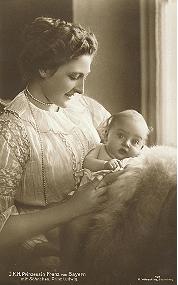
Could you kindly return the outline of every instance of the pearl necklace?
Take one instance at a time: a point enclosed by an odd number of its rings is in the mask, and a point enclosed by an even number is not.
[[[40,130],[37,123],[32,107],[31,107],[28,95],[28,89],[27,91],[25,88],[24,93],[27,99],[28,105],[34,121],[36,131],[38,135],[39,139],[41,155],[41,167],[42,177],[43,189],[44,199],[45,205],[48,205],[47,190],[47,183],[45,166],[44,161],[44,155],[45,151],[43,145],[43,143]],[[75,182],[74,190],[70,193],[67,195],[73,195],[75,191],[77,191],[80,184],[81,179],[83,175],[83,168],[78,165],[77,164],[77,160],[70,144],[62,133],[59,133],[59,135],[64,143],[66,148],[71,154],[71,160],[73,173],[73,177]],[[85,156],[85,152],[83,144],[80,142],[82,150],[81,162],[81,166],[82,164]],[[76,138],[78,138],[77,132],[76,134]]]
[[[40,149],[41,153],[41,165],[42,177],[43,189],[44,199],[45,205],[48,205],[47,194],[47,189],[46,189],[47,187],[45,171],[44,158],[44,149],[42,140],[40,130],[36,121],[34,113],[30,104],[30,102],[28,96],[28,91],[25,89],[24,93],[27,99],[28,105],[30,109],[30,111],[32,115],[35,125],[35,128],[39,138]]]
[[[48,106],[54,104],[49,102],[47,102],[49,103],[41,101],[36,98],[32,95],[28,89],[27,85],[25,89],[25,90],[28,96],[29,96],[35,101],[43,105],[47,105]]]

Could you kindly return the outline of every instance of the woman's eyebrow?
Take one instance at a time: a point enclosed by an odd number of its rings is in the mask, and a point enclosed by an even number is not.
[[[88,76],[90,72],[89,72],[85,74],[81,72],[75,71],[71,72],[71,74],[73,74],[83,76]]]

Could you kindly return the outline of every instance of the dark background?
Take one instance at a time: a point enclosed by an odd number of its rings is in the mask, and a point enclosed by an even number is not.
[[[49,16],[58,18],[62,18],[67,21],[72,21],[72,0],[0,0],[0,98],[14,98],[17,93],[24,87],[21,80],[18,67],[17,60],[20,49],[20,36],[24,26],[29,23],[35,18],[39,16]]]
[[[0,0],[0,99],[12,99],[25,87],[22,83],[17,62],[19,52],[21,48],[20,37],[22,31],[25,25],[29,23],[35,18],[39,16],[49,16],[63,19],[67,21],[73,21],[89,29],[95,33],[99,43],[99,49],[91,67],[91,72],[85,84],[85,94],[97,100],[107,109],[112,113],[118,112],[127,109],[133,109],[141,111],[141,66],[140,23],[140,0]]]

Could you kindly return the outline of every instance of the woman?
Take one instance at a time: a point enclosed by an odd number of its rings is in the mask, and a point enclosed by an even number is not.
[[[86,191],[76,191],[79,185],[83,160],[85,156],[100,140],[99,132],[103,123],[110,115],[100,104],[90,98],[82,96],[84,92],[84,82],[90,71],[90,67],[94,56],[97,50],[97,41],[94,35],[79,26],[56,19],[40,17],[32,22],[24,31],[23,47],[20,59],[20,65],[23,77],[26,83],[26,87],[6,108],[0,119],[0,150],[0,207],[1,219],[0,250],[6,259],[9,254],[14,252],[15,263],[24,264],[23,256],[25,256],[25,262],[36,254],[40,257],[45,255],[58,256],[60,234],[49,230],[68,222],[77,217],[94,211],[97,204],[102,203],[105,199],[105,187],[98,187],[99,179],[78,189]],[[43,268],[43,264],[38,262],[39,269]],[[45,260],[46,268],[48,264]],[[69,195],[72,191],[73,195]]]

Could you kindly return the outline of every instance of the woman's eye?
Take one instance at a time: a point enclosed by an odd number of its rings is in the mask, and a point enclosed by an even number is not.
[[[78,80],[79,76],[78,75],[74,75],[70,74],[69,77],[71,80]]]
[[[84,76],[83,74],[77,74],[73,73],[68,75],[71,80],[79,80],[80,78],[84,80],[85,81],[88,75],[88,74]]]

